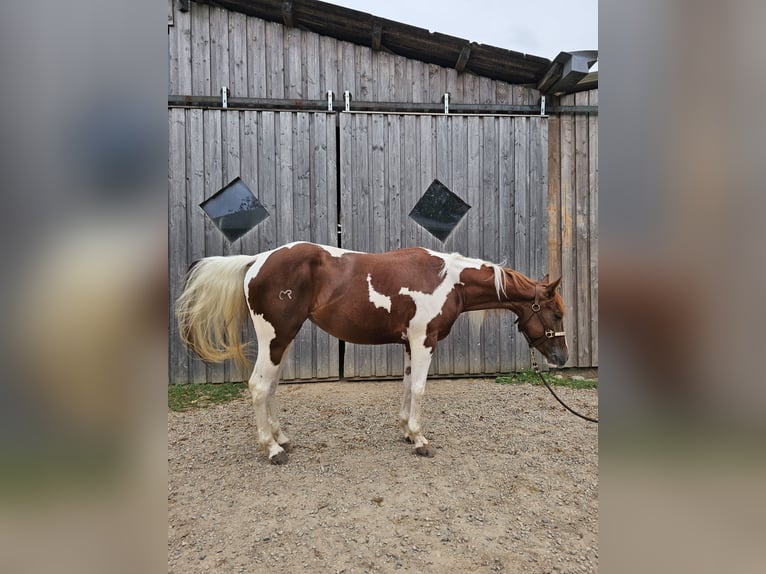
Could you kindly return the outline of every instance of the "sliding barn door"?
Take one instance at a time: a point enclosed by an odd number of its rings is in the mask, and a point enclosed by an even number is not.
[[[538,280],[546,273],[547,221],[547,119],[540,117],[478,116],[357,113],[341,113],[340,118],[340,204],[341,244],[348,249],[377,252],[412,246],[462,254],[510,266]],[[464,315],[457,321],[449,337],[439,344],[430,371],[433,376],[490,375],[524,368],[530,364],[526,342],[514,328],[512,313],[489,314],[481,330],[471,326]],[[461,199],[471,207],[444,241],[438,239],[408,215],[435,180]],[[400,346],[371,347],[346,344],[343,374],[348,378],[400,377],[403,372],[403,352]]]

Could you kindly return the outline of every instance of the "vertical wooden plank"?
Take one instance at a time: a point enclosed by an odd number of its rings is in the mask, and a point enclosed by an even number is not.
[[[247,72],[248,96],[255,98],[267,98],[266,57],[267,52],[266,41],[265,22],[259,18],[248,17],[246,31],[247,37],[246,42],[247,56]]]
[[[210,40],[210,27],[209,6],[195,3],[190,11],[191,17],[192,63],[192,95],[211,95]]]
[[[301,31],[295,28],[284,28],[284,33],[286,50],[285,63],[285,97],[291,99],[301,99],[304,97],[302,81],[303,80],[302,57],[301,38],[302,34]]]
[[[529,213],[528,159],[527,124],[525,118],[517,117],[514,121],[514,220],[515,245],[514,249],[515,269],[525,274],[530,275],[529,241],[530,231],[528,223]],[[525,368],[529,366],[528,350],[527,343],[523,336],[517,332],[514,349],[515,351],[517,368]]]
[[[240,175],[240,144],[239,123],[241,111],[224,111],[222,118],[222,133],[223,159],[222,163],[223,175],[223,185],[227,184]],[[238,382],[247,379],[250,373],[246,373],[231,361],[225,361],[224,366],[224,381],[229,382]],[[231,243],[225,238],[223,244],[223,255],[230,255],[241,254],[240,240]]]
[[[259,113],[255,111],[244,111],[239,113],[240,123],[240,176],[243,181],[260,201],[257,176],[257,170],[259,150],[258,145],[258,123]],[[259,253],[259,228],[264,224],[262,223],[238,240],[239,251],[243,254],[253,255]],[[248,343],[247,352],[252,365],[255,361],[255,334],[251,323],[248,319],[242,327],[243,340]],[[244,379],[249,378],[250,370],[245,370],[242,374]]]
[[[271,111],[259,112],[258,137],[258,147],[260,151],[258,158],[258,196],[261,202],[270,214],[268,218],[258,226],[260,252],[268,251],[279,246],[277,224],[277,204],[281,199],[281,195],[278,189],[277,145],[278,137],[277,131],[276,113]]]
[[[371,146],[369,130],[370,130],[371,116],[367,114],[357,114],[352,116],[354,121],[353,142],[354,147],[352,180],[354,204],[355,204],[353,227],[354,232],[353,249],[368,252],[374,250],[370,235],[372,205],[369,155]],[[346,350],[354,355],[357,369],[356,376],[368,376],[373,373],[374,357],[371,347],[359,345],[347,345]]]
[[[354,95],[354,99],[358,101],[373,101],[373,82],[371,49],[365,46],[359,46],[355,46],[356,68],[356,85]]]
[[[223,178],[222,151],[222,112],[217,110],[208,110],[205,115],[204,129],[205,183],[205,196],[209,197],[219,190],[224,184]],[[205,251],[207,256],[224,255],[224,238],[220,232],[206,216],[205,221]],[[224,373],[224,365],[211,363],[207,365],[207,382],[225,382]]]
[[[340,155],[338,159],[340,170],[340,179],[338,183],[340,191],[339,222],[342,231],[341,236],[341,245],[348,247],[353,246],[353,224],[356,209],[353,200],[353,174],[352,167],[354,150],[353,145],[353,114],[342,113],[338,115],[340,146],[339,144]],[[343,369],[345,377],[350,377],[357,371],[356,358],[350,344],[346,344]]]
[[[465,201],[473,207],[468,213],[470,229],[466,254],[470,256],[478,256],[482,250],[481,242],[483,225],[482,217],[481,187],[483,170],[481,149],[482,141],[482,124],[480,116],[468,116],[467,121],[467,191]],[[470,373],[483,373],[482,329],[470,324],[468,342],[468,369]]]
[[[292,132],[293,176],[293,240],[311,240],[311,216],[310,147],[310,129],[309,114],[305,112],[291,113],[293,117]],[[307,320],[294,342],[292,353],[295,364],[297,378],[305,380],[314,378],[316,370],[314,349],[315,345],[315,327]]]
[[[388,204],[388,195],[385,184],[385,153],[386,117],[381,114],[373,114],[369,116],[370,125],[370,223],[368,232],[371,240],[370,252],[382,252],[389,249],[389,239],[390,235],[387,225],[389,211]],[[388,346],[374,346],[372,357],[372,373],[376,376],[385,376],[389,375],[388,354]]]
[[[578,345],[577,366],[590,366],[590,342],[591,338],[590,319],[590,275],[589,198],[588,126],[588,120],[586,114],[576,114],[575,119],[575,221],[577,263],[576,267],[577,295],[577,337],[582,343]],[[575,94],[575,105],[588,105],[588,95],[586,91]]]
[[[192,49],[191,26],[191,12],[185,12],[177,11],[175,15],[175,22],[174,26],[178,45],[177,53],[178,57],[178,75],[176,88],[180,94],[192,94]]]
[[[320,90],[322,99],[326,97],[326,93],[329,89],[334,92],[334,99],[339,100],[343,97],[343,89],[340,84],[339,77],[338,42],[335,38],[331,38],[326,36],[319,36],[319,45],[320,55],[319,59],[320,71]]]
[[[168,114],[169,153],[168,160],[168,213],[169,274],[170,296],[169,307],[169,332],[170,336],[169,357],[169,378],[172,383],[189,383],[188,355],[180,340],[173,310],[175,302],[182,290],[187,258],[187,234],[186,215],[187,205],[186,172],[186,144],[185,113],[183,109],[169,109]]]
[[[268,98],[285,98],[285,92],[284,34],[282,25],[274,22],[265,22],[266,54],[265,53],[266,70],[266,92]]]
[[[412,247],[417,246],[417,230],[419,226],[408,216],[420,196],[419,192],[420,174],[418,169],[419,147],[420,142],[419,133],[419,117],[414,115],[405,115],[403,119],[404,135],[402,139],[403,145],[402,210],[402,219],[405,223],[402,247]]]
[[[412,101],[417,103],[430,102],[429,93],[428,70],[428,65],[422,62],[414,60],[408,60],[407,64],[411,79],[412,89]]]
[[[511,87],[508,83],[500,81],[496,81],[495,84],[496,104],[512,104],[512,92]]]
[[[239,175],[260,202],[257,175],[257,168],[259,151],[257,134],[258,130],[258,112],[248,110],[239,113],[240,121],[240,166]],[[258,233],[254,230],[249,232],[238,240],[239,251],[244,254],[255,254],[259,252]]]
[[[420,163],[419,167],[420,171],[420,184],[416,192],[415,202],[421,197],[436,176],[436,170],[435,147],[433,143],[435,139],[435,117],[428,115],[419,116],[420,124]],[[417,241],[419,245],[438,251],[443,251],[443,245],[427,231],[418,225]]]
[[[515,118],[504,117],[499,120],[498,164],[499,210],[499,227],[498,231],[499,253],[499,258],[507,268],[513,266],[515,245],[513,232],[514,226],[514,141],[513,134]],[[513,322],[513,314],[509,312],[500,319],[499,333],[499,370],[504,373],[516,371],[516,357],[512,343],[515,337],[515,332]]]
[[[206,216],[199,205],[205,198],[204,117],[205,112],[200,109],[191,109],[187,113],[190,153],[190,165],[186,167],[189,175],[189,193],[187,209],[188,251],[188,264],[205,257],[205,222]],[[190,352],[190,366],[189,370],[190,382],[195,383],[204,383],[206,379],[206,367],[200,358]]]
[[[324,98],[326,90],[322,85],[320,74],[319,51],[319,35],[311,32],[303,32],[303,41],[302,45],[304,66],[303,64],[303,81],[305,84],[302,91],[305,98],[314,100]]]
[[[219,95],[220,91],[223,86],[230,86],[229,63],[228,12],[226,9],[210,6],[210,36],[211,58],[211,88],[214,95]]]
[[[481,192],[482,201],[481,208],[483,229],[482,230],[482,250],[478,257],[491,262],[496,262],[500,260],[498,237],[499,218],[498,159],[498,128],[499,118],[488,116],[481,119],[483,125],[482,134],[483,167],[482,171]],[[499,372],[499,327],[498,314],[492,313],[487,316],[482,329],[482,341],[484,368],[483,373],[491,374]]]
[[[547,206],[548,216],[548,269],[552,279],[560,277],[562,273],[561,252],[561,168],[560,121],[558,116],[551,116],[548,120],[548,188]]]
[[[460,103],[462,100],[461,86],[458,82],[458,72],[454,69],[450,68],[445,70],[445,91],[450,93],[450,103]]]
[[[178,59],[178,31],[176,26],[168,26],[168,94],[178,94],[178,68],[179,64]]]
[[[384,153],[386,161],[385,172],[385,186],[388,196],[388,212],[386,216],[388,220],[388,236],[387,249],[394,250],[403,247],[403,220],[401,216],[403,210],[401,193],[402,185],[402,157],[403,153],[402,130],[404,116],[398,115],[385,115],[387,131],[385,135],[386,141],[384,148]]]
[[[384,116],[386,133],[385,132],[386,143],[384,147],[385,167],[385,188],[388,199],[388,211],[385,216],[388,221],[388,232],[387,249],[392,250],[401,248],[404,225],[402,217],[402,158],[404,145],[402,140],[404,115],[388,115]],[[388,375],[401,377],[403,373],[403,347],[399,345],[388,345]]]
[[[529,137],[528,141],[529,151],[530,211],[530,228],[533,232],[531,243],[531,272],[534,279],[539,280],[548,272],[547,261],[547,213],[546,209],[547,189],[546,185],[547,151],[547,137],[546,120],[539,117],[531,117],[526,120],[529,125]]]
[[[598,211],[598,115],[594,114],[588,116],[588,131],[589,189],[589,199],[590,259],[589,263],[590,273],[590,295],[591,347],[590,366],[598,366],[598,275],[598,223],[597,219]],[[590,90],[588,105],[598,106],[598,90]]]
[[[452,191],[469,203],[467,176],[468,161],[467,152],[467,121],[465,116],[455,116],[450,118],[450,141],[451,153],[450,178]],[[452,348],[452,374],[468,374],[469,338],[469,323],[464,316],[456,322],[449,337]],[[455,251],[468,255],[469,236],[474,231],[471,227],[473,204],[461,225],[460,233],[456,234],[452,244]]]
[[[322,244],[336,245],[336,239],[332,233],[336,223],[335,189],[328,189],[328,172],[335,169],[332,159],[335,150],[334,141],[335,116],[319,113],[310,115],[311,124],[310,143],[312,152],[310,157],[311,189],[311,208],[312,240]],[[323,379],[338,377],[338,352],[336,340],[325,332],[314,329],[315,344],[314,351],[316,370],[313,377]],[[328,124],[332,124],[332,132],[328,131]]]
[[[392,96],[393,100],[398,102],[411,101],[412,88],[411,84],[407,79],[407,63],[405,58],[397,55],[392,55],[391,58],[393,66],[393,77],[392,82],[394,91]]]
[[[356,77],[356,57],[355,46],[348,42],[339,41],[338,44],[340,63],[341,75],[340,74],[341,83],[339,91],[339,99],[343,100],[343,92],[347,90],[351,92],[354,99],[363,99],[357,92]]]
[[[248,93],[248,83],[247,76],[248,66],[247,57],[248,53],[247,48],[247,17],[243,14],[235,12],[230,12],[228,25],[229,45],[229,66],[230,88],[232,97],[246,97]]]
[[[479,101],[483,104],[494,104],[496,99],[495,89],[495,85],[494,81],[486,77],[479,77]]]
[[[576,319],[578,314],[576,294],[576,246],[574,225],[575,213],[575,169],[574,146],[574,116],[570,114],[560,114],[560,122],[561,134],[560,138],[561,156],[561,252],[562,282],[561,293],[568,307],[564,322],[565,332],[574,334],[567,339],[570,353],[570,359],[566,366],[577,366],[577,359],[579,355],[579,337],[577,337],[577,323]],[[574,96],[569,95],[561,97],[561,105],[574,105]]]
[[[467,104],[477,104],[480,102],[479,85],[479,79],[476,75],[468,73],[462,74],[464,85],[464,92],[463,101]]]
[[[428,78],[428,94],[426,102],[440,102],[445,89],[444,72],[443,68],[434,64],[430,64],[427,66]]]
[[[434,117],[435,137],[432,142],[435,160],[434,171],[434,177],[438,179],[448,188],[454,191],[452,179],[452,155],[450,131],[452,118],[444,115]],[[449,338],[440,342],[437,346],[433,362],[434,373],[442,375],[449,375],[453,373],[452,348],[452,339]],[[464,234],[465,221],[463,221],[442,246],[439,251],[451,252],[456,251],[454,244],[455,237]]]

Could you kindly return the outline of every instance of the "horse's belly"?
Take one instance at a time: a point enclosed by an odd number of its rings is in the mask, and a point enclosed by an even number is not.
[[[406,328],[402,325],[391,325],[388,321],[382,320],[376,321],[374,316],[356,317],[345,316],[341,313],[324,312],[326,313],[314,313],[310,314],[310,320],[324,331],[341,340],[356,344],[374,345],[398,343],[403,344],[405,340],[405,334]]]

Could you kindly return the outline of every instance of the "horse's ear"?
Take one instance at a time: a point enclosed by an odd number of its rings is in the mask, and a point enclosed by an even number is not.
[[[547,283],[545,291],[547,296],[552,297],[555,291],[561,283],[561,277],[552,282],[545,281],[543,282]],[[546,275],[546,280],[548,279],[548,275]]]
[[[549,281],[549,274],[545,273],[547,274],[541,279],[540,283],[545,284],[547,284]]]

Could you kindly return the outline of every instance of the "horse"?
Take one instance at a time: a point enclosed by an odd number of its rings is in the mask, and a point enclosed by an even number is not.
[[[563,366],[569,358],[563,323],[565,305],[557,289],[561,279],[550,282],[547,276],[539,283],[515,270],[455,253],[447,254],[418,247],[373,254],[306,242],[294,242],[260,254],[206,257],[191,264],[184,287],[175,305],[180,337],[184,343],[206,362],[220,362],[231,358],[245,369],[248,365],[240,330],[249,313],[257,338],[257,357],[248,385],[255,412],[258,442],[272,464],[285,464],[294,445],[280,426],[274,397],[286,355],[294,338],[307,319],[334,337],[355,344],[404,344],[404,390],[398,422],[405,440],[414,445],[414,454],[431,458],[434,453],[422,431],[420,404],[424,395],[428,370],[437,342],[447,336],[461,312],[506,309],[517,315],[518,328],[532,348],[538,349],[552,365]]]

